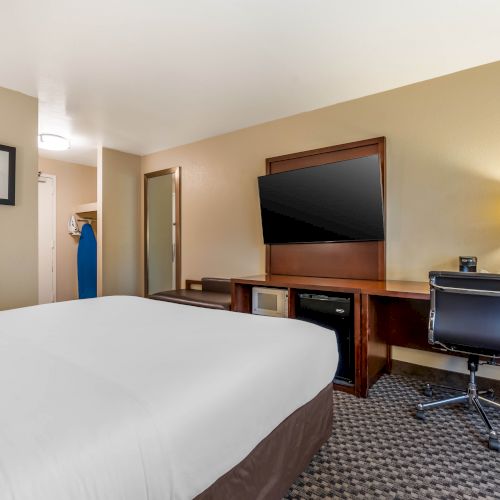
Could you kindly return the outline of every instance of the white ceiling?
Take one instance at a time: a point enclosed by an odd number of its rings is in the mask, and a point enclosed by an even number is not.
[[[495,0],[244,0],[1,0],[0,86],[40,97],[39,132],[70,136],[73,149],[63,153],[52,153],[50,157],[95,165],[97,144],[141,155],[263,122],[381,91],[500,59],[500,2]]]

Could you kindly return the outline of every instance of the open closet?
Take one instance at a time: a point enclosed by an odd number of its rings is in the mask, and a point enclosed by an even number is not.
[[[83,242],[81,233],[87,223],[88,227],[84,231],[88,236],[87,241],[97,238],[97,169],[93,166],[79,164],[40,157],[39,162],[38,189],[38,275],[39,290],[38,303],[45,303],[83,298],[80,292],[80,278],[87,282],[96,282],[97,249],[92,253],[94,265],[82,273],[78,273],[79,248]],[[93,292],[87,288],[85,297],[96,296],[96,285]]]
[[[75,214],[70,219],[68,229],[71,235],[78,237],[77,263],[78,285],[78,299],[97,297],[97,241],[96,237],[97,231],[97,202],[78,205],[75,209]],[[75,232],[71,233],[72,229]]]

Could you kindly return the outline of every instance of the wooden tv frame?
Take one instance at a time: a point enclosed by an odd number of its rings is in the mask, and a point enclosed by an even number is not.
[[[372,242],[339,242],[266,245],[266,274],[335,278],[377,280],[385,280],[385,240]],[[384,214],[384,219],[386,210],[385,137],[360,141],[270,158],[266,159],[266,175],[315,166],[374,155],[378,155],[381,174]]]

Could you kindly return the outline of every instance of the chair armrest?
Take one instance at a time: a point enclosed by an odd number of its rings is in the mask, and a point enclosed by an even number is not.
[[[191,290],[200,289],[202,284],[202,281],[200,280],[196,280],[186,279],[185,284],[187,290]],[[197,286],[199,288],[194,288]]]

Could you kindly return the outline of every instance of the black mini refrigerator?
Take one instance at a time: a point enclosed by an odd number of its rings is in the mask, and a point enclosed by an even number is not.
[[[334,380],[335,383],[350,385],[354,384],[355,374],[354,343],[353,296],[346,294],[316,294],[308,292],[299,292],[296,310],[296,318],[302,320],[313,323],[332,330],[332,334],[336,334],[339,354],[339,362],[337,371]]]

